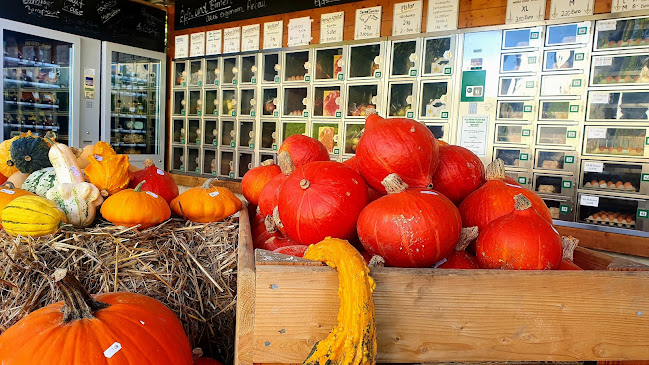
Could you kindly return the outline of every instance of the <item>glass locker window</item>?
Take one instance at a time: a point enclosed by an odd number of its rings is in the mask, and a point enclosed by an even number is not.
[[[445,37],[443,38],[438,38],[428,39],[425,41],[423,74],[428,75],[444,74],[449,75],[452,73],[452,67],[451,62],[453,55],[451,47],[451,37]]]
[[[314,122],[312,126],[312,131],[311,136],[321,142],[325,147],[329,153],[334,153],[334,148],[337,148],[337,144],[339,125],[336,123],[318,123]]]
[[[203,150],[203,166],[202,171],[204,175],[208,175],[215,176],[217,175],[217,151],[213,150]]]
[[[248,56],[242,56],[241,59],[241,83],[249,83],[256,84],[257,68],[257,55],[250,55]]]
[[[204,119],[204,128],[203,132],[205,141],[204,142],[205,145],[218,146],[218,120],[212,120]]]
[[[375,84],[371,85],[349,85],[348,90],[348,107],[347,116],[367,116],[376,112],[377,105],[376,104],[378,92],[378,85]]]
[[[391,76],[417,76],[416,66],[417,56],[417,41],[406,41],[404,42],[393,42],[392,65]],[[410,72],[414,70],[414,73]]]
[[[279,54],[275,53],[270,54],[263,54],[263,81],[273,83],[273,82],[280,83],[279,73],[280,69],[279,58]]]
[[[190,62],[190,73],[189,86],[196,86],[200,87],[203,86],[203,65],[202,60],[194,60]]]
[[[585,161],[583,168],[583,187],[587,189],[593,189],[607,191],[616,191],[636,193],[640,191],[641,184],[648,175],[643,174],[643,166],[639,164],[623,164],[611,162]]]
[[[344,153],[349,154],[355,154],[361,136],[364,130],[364,124],[347,124],[345,127],[345,142]]]
[[[413,118],[412,107],[415,101],[414,98],[414,85],[411,83],[390,84],[390,88],[389,109],[388,114],[389,116],[406,117],[409,111],[410,113],[409,118]]]
[[[378,44],[370,44],[372,45],[354,46],[350,47],[350,78],[361,78],[374,77],[376,72],[380,71],[380,56],[381,46]]]
[[[308,72],[309,62],[309,51],[301,51],[297,52],[285,53],[285,81],[305,81],[306,76]]]
[[[421,106],[420,113],[421,117],[430,118],[448,118],[449,114],[449,98],[448,96],[450,89],[447,81],[437,81],[433,82],[426,82],[422,84],[421,96],[422,95],[420,104]]]
[[[340,90],[340,86],[330,86],[314,87],[314,99],[313,116],[332,117],[341,117],[341,104],[342,102]]]
[[[283,123],[282,126],[282,130],[283,134],[282,135],[284,140],[293,135],[300,134],[305,134],[306,132],[306,123],[301,122],[299,123]]]
[[[343,48],[332,48],[328,49],[316,49],[316,53],[315,76],[316,80],[344,80],[344,73],[343,69],[344,65],[343,54]]]
[[[251,122],[240,122],[239,137],[239,146],[245,148],[254,148],[254,124],[251,120]]]
[[[618,20],[598,21],[595,44],[596,50],[612,50],[636,48],[640,48],[649,46],[649,19],[645,17],[622,19]]]
[[[307,104],[308,88],[285,88],[284,90],[285,96],[284,94],[283,116],[306,116]]]
[[[278,92],[278,88],[264,88],[263,91],[263,109],[262,116],[279,116],[277,108],[278,98],[277,100]]]
[[[269,149],[273,149],[273,150],[277,149],[277,125],[275,121],[270,122],[262,121],[261,126],[261,133],[260,148]]]
[[[220,83],[220,69],[219,65],[220,63],[220,59],[207,59],[206,62],[206,80],[205,84],[208,85],[218,86]]]

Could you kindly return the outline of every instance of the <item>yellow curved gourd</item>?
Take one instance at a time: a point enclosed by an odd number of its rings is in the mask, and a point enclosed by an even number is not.
[[[25,195],[15,199],[5,206],[2,212],[2,225],[6,232],[11,236],[26,235],[37,237],[54,233],[66,222],[66,216],[57,206],[55,202],[49,200],[35,195]]]
[[[340,308],[338,314],[338,323],[332,330],[327,338],[317,343],[302,365],[367,365],[376,363],[377,344],[374,303],[372,295],[376,287],[374,280],[369,276],[369,269],[360,253],[347,241],[328,237],[322,241],[309,247],[304,255],[305,259],[320,261],[338,270]]]

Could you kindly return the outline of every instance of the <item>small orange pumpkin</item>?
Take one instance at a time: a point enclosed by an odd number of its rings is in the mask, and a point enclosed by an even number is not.
[[[154,193],[140,190],[145,181],[143,181],[134,189],[126,189],[108,197],[101,207],[100,212],[105,219],[116,225],[130,227],[140,225],[140,229],[144,229],[161,223],[170,218],[171,212],[168,204],[162,197]]]
[[[15,188],[14,184],[11,182],[6,182],[2,185],[0,185],[0,222],[2,217],[2,211],[5,207],[8,204],[15,199],[21,196],[28,195],[35,195],[35,194],[25,190],[19,188]],[[0,223],[0,229],[2,226]]]
[[[84,171],[86,175],[87,180],[99,188],[102,196],[106,197],[114,194],[126,188],[129,183],[129,157],[126,155],[108,155],[103,157],[98,155],[94,156],[92,155],[88,157],[89,164]]]
[[[18,172],[18,170],[14,165],[11,159],[10,149],[13,142],[20,137],[16,136],[6,140],[0,143],[0,173],[8,178],[9,177],[16,172]]]
[[[252,205],[258,205],[258,201],[263,187],[274,177],[282,173],[279,166],[275,164],[273,160],[269,159],[261,163],[261,165],[250,170],[244,175],[241,184],[243,195]]]
[[[171,208],[174,213],[188,220],[200,223],[218,222],[226,218],[239,211],[242,207],[242,202],[229,189],[211,185],[215,179],[209,179],[201,186],[191,188],[178,196],[171,203]]]

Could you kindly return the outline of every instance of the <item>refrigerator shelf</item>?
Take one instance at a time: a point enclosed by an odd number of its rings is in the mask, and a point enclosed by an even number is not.
[[[42,129],[55,130],[59,130],[59,126],[46,126],[38,125],[20,124],[7,124],[11,127],[20,128],[25,128]]]
[[[23,85],[23,89],[25,88],[48,89],[54,89],[63,90],[67,91],[68,90],[67,86],[62,86],[62,85],[42,83],[27,81],[11,79],[4,78],[3,80],[6,84],[10,84]]]
[[[58,109],[60,105],[46,104],[38,103],[22,102],[5,100],[4,103],[10,105],[27,106],[42,109]]]
[[[147,115],[129,114],[115,113],[111,113],[111,117],[126,118],[145,119],[147,118]]]
[[[139,134],[146,134],[147,132],[146,130],[128,129],[121,129],[117,128],[119,129],[111,129],[112,132],[120,133]]]
[[[4,57],[6,63],[7,63],[6,67],[12,67],[11,62],[15,63],[18,66],[27,66],[38,67],[59,68],[65,68],[69,66],[48,63],[36,61],[26,60],[21,58],[11,57]]]

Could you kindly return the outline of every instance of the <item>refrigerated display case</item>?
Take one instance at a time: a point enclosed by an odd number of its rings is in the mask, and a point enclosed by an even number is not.
[[[628,163],[613,161],[589,160],[582,160],[580,188],[585,190],[615,193],[649,195],[649,164],[645,163]]]
[[[649,224],[647,212],[649,211],[649,201],[641,199],[618,197],[581,193],[578,200],[579,208],[577,220],[580,222],[611,227],[643,231],[649,231]]]

